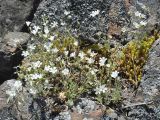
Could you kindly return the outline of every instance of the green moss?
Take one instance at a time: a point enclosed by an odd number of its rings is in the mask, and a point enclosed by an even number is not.
[[[142,40],[134,40],[130,42],[122,49],[122,53],[120,58],[121,59],[116,62],[118,63],[117,66],[118,68],[121,72],[124,78],[128,79],[131,83],[137,86],[140,80],[141,80],[143,67],[147,60],[148,56],[149,50],[154,42],[156,41],[159,36],[156,33],[155,35],[148,37],[146,37]]]

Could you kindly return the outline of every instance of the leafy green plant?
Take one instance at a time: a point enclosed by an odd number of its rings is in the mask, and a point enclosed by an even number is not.
[[[115,86],[111,84],[111,80],[116,80],[118,73],[112,77],[112,71],[110,61],[106,56],[109,56],[107,46],[107,44],[104,45],[96,44],[84,49],[81,46],[80,42],[73,37],[69,35],[64,35],[62,36],[57,34],[54,40],[48,40],[49,36],[46,38],[41,37],[41,41],[37,41],[37,42],[28,46],[28,50],[23,52],[23,54],[25,57],[18,73],[19,79],[21,80],[25,80],[25,86],[27,86],[29,92],[34,95],[42,96],[46,97],[50,96],[54,96],[56,101],[54,102],[57,104],[62,104],[70,105],[74,101],[85,93],[89,92],[93,92],[92,95],[96,97],[101,96],[102,99],[105,94],[114,92]],[[104,101],[99,101],[102,102]]]

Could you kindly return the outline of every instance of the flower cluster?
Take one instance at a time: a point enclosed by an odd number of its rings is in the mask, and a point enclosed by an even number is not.
[[[92,17],[94,17],[100,13],[100,10],[95,10],[97,11],[92,11],[90,15]]]
[[[79,95],[83,93],[83,91],[87,91],[90,89],[96,89],[95,94],[102,92],[106,92],[107,86],[107,81],[112,78],[113,79],[117,78],[118,72],[112,73],[111,69],[111,65],[106,57],[91,49],[81,50],[79,41],[70,36],[62,37],[56,35],[57,39],[50,41],[50,36],[48,36],[48,41],[44,41],[44,43],[40,44],[29,45],[28,51],[24,51],[28,53],[28,54],[24,56],[24,52],[22,54],[25,58],[21,67],[19,68],[22,69],[18,72],[19,76],[19,79],[25,79],[28,86],[31,86],[31,90],[28,91],[32,94],[35,93],[35,88],[37,94],[40,93],[49,94],[54,94],[58,96],[61,91],[65,95],[67,99],[75,99]],[[56,87],[45,87],[48,86],[58,86]],[[75,94],[71,98],[71,94]],[[101,86],[102,82],[104,85]],[[56,91],[53,93],[51,91]],[[70,85],[73,84],[73,86]]]
[[[98,50],[95,50],[91,48],[81,49],[81,41],[79,41],[70,35],[66,34],[64,35],[53,33],[51,33],[52,29],[56,27],[58,23],[53,23],[54,27],[48,26],[48,20],[43,23],[44,26],[42,27],[34,25],[29,22],[25,23],[30,27],[31,32],[33,35],[32,40],[32,44],[28,43],[28,49],[22,52],[22,56],[24,56],[24,59],[20,67],[20,71],[17,72],[20,80],[21,79],[25,80],[26,85],[29,89],[28,90],[30,94],[35,95],[46,95],[44,96],[51,95],[57,97],[61,102],[64,101],[67,103],[67,101],[73,101],[79,96],[86,92],[94,91],[94,95],[99,95],[102,93],[106,93],[112,91],[111,88],[115,85],[111,85],[111,80],[116,79],[118,75],[118,71],[112,72],[112,64],[108,58]],[[91,16],[93,17],[99,14],[99,10],[91,12]],[[98,44],[98,49],[106,49],[103,44]],[[68,15],[71,14],[67,11],[63,14]],[[63,98],[61,94],[61,93],[63,93]],[[39,37],[39,40],[36,38]]]
[[[108,90],[107,89],[105,85],[101,85],[101,86],[96,87],[95,92],[95,94],[99,94],[104,93]]]

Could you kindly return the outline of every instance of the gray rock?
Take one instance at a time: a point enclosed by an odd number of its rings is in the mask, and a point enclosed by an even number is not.
[[[10,83],[12,86],[15,81],[14,79],[12,80],[5,81],[1,86],[0,84],[0,109],[7,107],[9,107],[7,103],[7,96],[6,91],[9,89],[11,89],[11,86],[7,83]]]
[[[142,92],[144,95],[146,101],[150,101],[159,100],[157,101],[158,103],[156,104],[160,104],[160,39],[158,39],[153,45],[151,49],[150,49],[148,61],[144,67],[144,73],[142,79],[140,88],[142,91]]]
[[[8,97],[6,93],[7,90],[11,89],[11,88],[15,81],[14,79],[6,81],[1,85],[0,86],[0,120],[17,120],[16,117],[16,112],[14,108],[10,106],[12,105],[8,103],[7,102],[7,98],[8,100],[7,96]]]
[[[119,120],[126,120],[123,116],[119,116],[118,119]]]
[[[58,23],[58,31],[62,32],[66,32],[70,31],[73,35],[77,36],[82,39],[88,40],[91,42],[95,42],[98,40],[104,40],[100,37],[105,37],[108,30],[109,19],[109,10],[111,5],[114,0],[66,0],[54,0],[56,1],[48,0],[43,0],[40,5],[35,14],[35,17],[33,21],[36,25],[40,25],[40,27],[43,23],[43,16],[45,16],[49,17],[49,23],[51,26],[51,23],[56,22]],[[122,4],[121,10],[125,12],[124,9],[124,5],[122,1],[119,2]]]
[[[54,118],[52,119],[55,120],[71,120],[71,116],[69,112],[70,111],[65,111],[67,112],[62,112],[57,116]]]
[[[17,49],[20,47],[21,47],[29,41],[30,37],[30,35],[26,33],[18,32],[8,32],[10,33],[6,34],[4,38],[0,44],[0,67],[1,65],[0,70],[0,79],[1,77],[0,83],[1,83],[5,80],[13,78],[13,74],[14,70],[13,67],[18,65],[22,59],[21,52],[22,51]]]
[[[43,119],[41,120],[49,119],[49,115],[48,115],[46,110],[44,113],[44,108],[46,105],[44,99],[40,98],[35,98],[35,100],[31,94],[29,94],[28,90],[24,88],[23,91],[19,91],[18,96],[16,96],[16,98],[19,102],[18,104],[17,101],[14,101],[14,105],[11,99],[11,102],[7,103],[8,97],[8,95],[6,93],[7,90],[11,90],[16,80],[14,79],[11,80],[8,80],[3,83],[0,87],[0,120],[22,120],[20,119],[26,120],[31,119],[29,120]]]
[[[48,28],[52,27],[52,23],[57,22],[59,26],[55,29],[63,33],[64,32],[70,32],[77,37],[81,39],[86,40],[93,43],[94,42],[100,42],[105,40],[106,36],[112,36],[112,39],[117,41],[121,43],[125,43],[135,38],[139,37],[143,37],[144,33],[149,32],[153,30],[155,24],[159,23],[159,18],[160,4],[159,0],[150,1],[140,0],[130,0],[132,1],[126,0],[72,0],[43,0],[35,14],[35,16],[33,22],[36,25],[43,27],[46,17],[48,17],[48,21],[46,24],[50,27]],[[134,25],[134,22],[139,23],[142,21],[146,21],[148,22],[147,26],[142,29],[136,29]],[[145,15],[145,17],[144,18],[140,18],[135,16],[136,11],[138,11]],[[124,27],[126,28],[126,32],[122,33],[122,28]]]
[[[133,34],[133,35],[131,33],[130,36],[133,36],[133,37],[129,37],[129,35],[128,35],[128,39],[131,38],[139,39],[137,38],[139,37],[142,38],[143,38],[146,33],[149,34],[152,30],[156,29],[155,25],[159,26],[160,24],[159,20],[160,18],[160,1],[158,0],[153,0],[149,1],[143,0],[132,0],[131,5],[129,8],[130,16],[131,23],[132,27],[130,30],[129,28],[127,34],[129,34],[129,31],[130,32],[134,32],[139,35],[138,36],[138,37],[137,36]],[[147,23],[147,25],[142,27],[143,28],[137,29],[135,29],[134,24],[133,26],[134,22],[140,23],[142,21],[146,21]],[[143,18],[141,18],[134,15],[136,15],[136,11],[138,11],[143,14],[146,16]]]
[[[86,114],[90,112],[95,110],[97,107],[97,106],[96,102],[86,98],[83,98],[79,99],[76,105],[76,111],[81,114]]]
[[[148,108],[144,106],[137,106],[139,107],[135,107],[131,108],[131,109],[128,114],[128,120],[160,120],[160,118],[158,118],[157,114],[151,109]]]
[[[0,37],[2,37],[7,33],[5,32],[12,31],[21,31],[24,26],[26,20],[30,19],[32,18],[30,18],[33,13],[36,8],[35,8],[40,1],[41,0],[0,0]]]
[[[27,33],[19,32],[10,32],[5,35],[3,41],[2,39],[2,43],[5,45],[1,48],[3,52],[4,51],[7,52],[7,51],[12,52],[16,52],[13,50],[16,50],[19,46],[19,48],[23,47],[23,45],[27,43],[29,41],[30,37],[31,36]],[[10,51],[9,50],[10,47]]]
[[[12,108],[2,108],[4,109],[0,110],[0,120],[18,120],[15,115],[16,115],[16,111],[15,113],[13,109],[12,111]]]

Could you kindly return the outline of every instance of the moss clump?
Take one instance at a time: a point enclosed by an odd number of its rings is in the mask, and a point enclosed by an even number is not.
[[[142,40],[134,40],[130,42],[123,48],[122,47],[121,55],[120,59],[116,62],[118,67],[119,71],[121,71],[123,77],[129,80],[133,85],[137,86],[140,80],[141,80],[143,67],[146,62],[146,61],[148,57],[149,50],[154,42],[158,39],[159,35],[157,34],[154,35],[149,37],[146,37]]]

